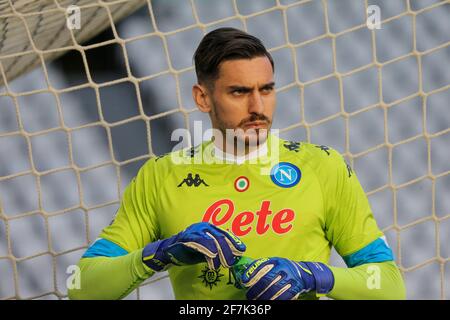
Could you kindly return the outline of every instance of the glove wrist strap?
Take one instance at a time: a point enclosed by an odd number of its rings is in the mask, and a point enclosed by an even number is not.
[[[164,249],[171,245],[176,240],[175,236],[163,240],[159,240],[151,243],[144,247],[142,254],[142,260],[145,265],[155,271],[158,272],[166,270],[170,266],[171,260],[165,255]]]
[[[314,277],[316,286],[316,294],[326,294],[330,292],[333,288],[334,284],[334,276],[330,268],[323,263],[315,262],[304,262],[312,273]]]

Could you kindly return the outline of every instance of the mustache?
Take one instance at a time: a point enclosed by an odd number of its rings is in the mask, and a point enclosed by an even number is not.
[[[271,122],[269,118],[262,114],[254,114],[249,117],[250,118],[245,119],[240,122],[239,126],[244,126],[245,124],[257,121],[263,121],[269,124]]]

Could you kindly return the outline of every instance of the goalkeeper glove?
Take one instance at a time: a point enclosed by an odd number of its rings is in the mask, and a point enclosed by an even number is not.
[[[206,261],[210,269],[216,269],[221,265],[228,268],[234,264],[236,258],[242,255],[247,248],[237,237],[230,232],[226,231],[206,222],[201,222],[192,225],[183,231],[169,238],[148,244],[144,249],[142,255],[142,259],[143,263],[153,270],[159,272],[167,269],[168,265],[190,265],[200,263]]]
[[[317,294],[325,294],[331,291],[334,285],[334,276],[330,269],[325,264],[316,262],[297,262],[282,258],[273,257],[275,258],[266,258],[253,261],[242,274],[239,280],[244,287],[248,289],[246,295],[248,300],[295,300],[302,294],[311,291],[316,291]]]

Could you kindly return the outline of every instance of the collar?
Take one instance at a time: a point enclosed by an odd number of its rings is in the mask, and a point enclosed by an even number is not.
[[[240,165],[246,161],[266,156],[268,154],[267,139],[266,140],[266,141],[256,149],[245,155],[241,156],[236,156],[233,154],[227,153],[222,151],[218,146],[213,143],[214,147],[213,148],[213,153],[214,157],[227,163],[232,163]]]

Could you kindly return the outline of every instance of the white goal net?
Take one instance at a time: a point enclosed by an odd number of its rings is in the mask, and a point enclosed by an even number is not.
[[[450,292],[450,1],[428,0],[199,0],[0,0],[0,299],[67,299],[68,268],[76,263],[88,246],[111,220],[116,211],[124,189],[140,167],[149,157],[170,151],[176,142],[170,141],[171,132],[179,127],[191,129],[194,121],[202,119],[204,129],[210,128],[207,116],[197,111],[191,97],[191,88],[196,79],[191,57],[202,36],[217,27],[230,26],[243,29],[263,40],[274,57],[278,105],[273,126],[280,129],[283,138],[329,145],[343,154],[357,173],[370,201],[379,226],[385,232],[406,282],[408,299],[449,299]],[[130,295],[130,299],[174,298],[168,278],[164,275],[147,281]],[[339,265],[343,262],[334,255],[331,263]],[[68,28],[68,19],[76,28]],[[377,26],[377,12],[381,20]]]

